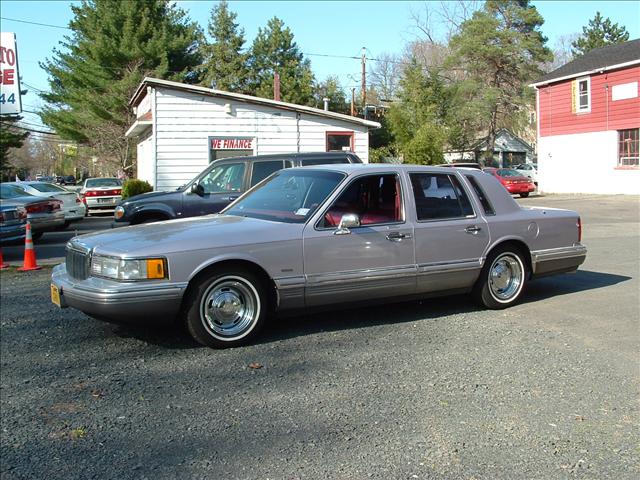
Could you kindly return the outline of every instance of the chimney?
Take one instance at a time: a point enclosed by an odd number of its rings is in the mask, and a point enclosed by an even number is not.
[[[280,95],[280,77],[278,73],[274,71],[274,99],[275,101],[279,101],[281,100]]]
[[[329,110],[329,103],[330,99],[328,97],[324,97],[323,99],[324,105],[324,110],[327,111]]]

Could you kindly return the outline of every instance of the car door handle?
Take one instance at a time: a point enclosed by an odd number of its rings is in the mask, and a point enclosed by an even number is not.
[[[238,195],[231,195],[233,196],[229,196],[228,200],[231,201],[233,201],[237,199],[238,197]]]
[[[476,226],[474,225],[475,226],[470,226],[465,229],[465,232],[469,234],[476,235],[482,230],[481,227]]]
[[[387,236],[386,234],[386,239],[390,241],[400,241],[404,239],[408,239],[411,238],[411,234],[406,234],[398,232],[390,232]]]

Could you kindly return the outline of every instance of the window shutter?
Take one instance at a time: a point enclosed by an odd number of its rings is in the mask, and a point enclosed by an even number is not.
[[[572,89],[571,100],[571,112],[575,114],[577,110],[577,106],[578,88],[578,82],[577,80],[573,80],[571,85]]]

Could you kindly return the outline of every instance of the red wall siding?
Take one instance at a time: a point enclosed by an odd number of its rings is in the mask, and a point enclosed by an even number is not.
[[[572,79],[539,88],[539,103],[540,137],[548,136],[634,128],[640,127],[640,95],[631,99],[612,101],[611,96],[612,86],[637,81],[640,89],[640,65],[619,70],[591,75],[591,111],[587,113],[572,113]]]

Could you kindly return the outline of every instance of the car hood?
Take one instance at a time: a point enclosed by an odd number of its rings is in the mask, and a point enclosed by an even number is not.
[[[216,248],[283,241],[301,238],[303,224],[290,224],[236,216],[215,214],[202,217],[189,218],[124,227],[75,237],[71,241],[87,249],[94,249],[95,253],[119,256],[137,256],[166,255],[171,253]]]
[[[136,195],[128,198],[123,202],[122,206],[126,207],[128,204],[136,202],[145,202],[151,200],[161,200],[164,198],[176,195],[177,191],[158,191],[156,192],[149,192]]]

